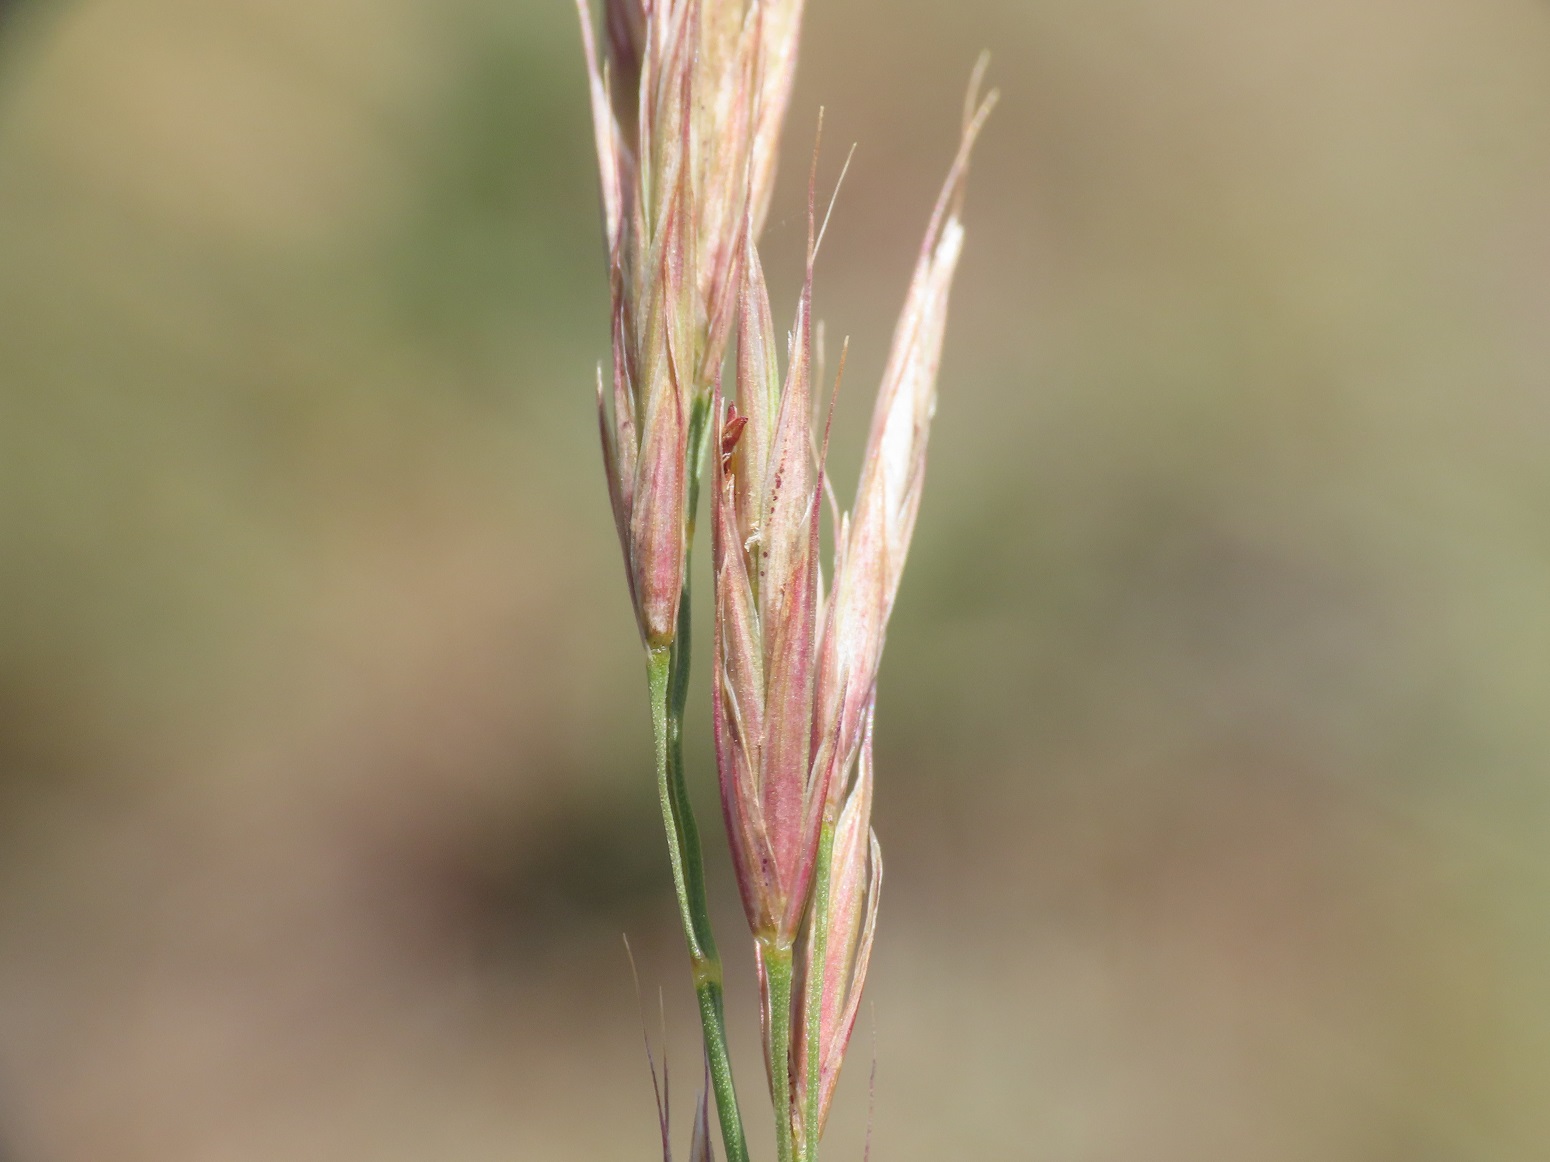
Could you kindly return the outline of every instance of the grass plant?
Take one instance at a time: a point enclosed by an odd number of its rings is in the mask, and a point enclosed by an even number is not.
[[[970,154],[996,96],[980,100],[983,60],[970,87],[959,148],[930,221],[878,394],[857,494],[849,511],[832,510],[834,553],[827,577],[819,557],[829,427],[815,424],[813,276],[822,237],[816,218],[816,155],[809,183],[806,277],[781,368],[758,242],[768,210],[803,16],[803,0],[604,0],[600,38],[586,0],[578,0],[597,147],[611,291],[612,365],[598,375],[599,420],[609,492],[647,665],[659,794],[674,884],[703,1029],[708,1075],[728,1162],[750,1157],[727,1045],[721,963],[710,923],[701,840],[686,783],[682,729],[690,685],[690,560],[702,483],[710,483],[714,582],[713,729],[725,830],[755,953],[778,1162],[814,1162],[871,960],[882,875],[881,848],[870,823],[877,668],[919,505],[950,291],[963,243],[962,206]],[[709,1160],[708,1103],[702,1098],[691,1155]]]

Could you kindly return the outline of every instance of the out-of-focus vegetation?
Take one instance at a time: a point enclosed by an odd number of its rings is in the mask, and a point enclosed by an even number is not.
[[[795,298],[809,129],[825,104],[828,142],[860,145],[819,265],[819,314],[853,345],[836,438],[840,484],[852,484],[868,404],[977,51],[989,44],[1005,99],[979,154],[925,506],[883,673],[877,811],[890,874],[873,977],[876,1157],[1171,1162],[1532,1162],[1550,1145],[1550,12],[1510,0],[1310,0],[1296,4],[1185,0],[813,0],[783,185],[765,250],[778,298]],[[655,1133],[622,930],[665,999],[679,1097],[698,1079],[693,1020],[651,795],[643,682],[595,448],[591,377],[608,335],[591,150],[574,15],[562,0],[33,0],[0,22],[0,1145],[16,1160],[647,1158]],[[762,1084],[737,906],[722,884],[742,1085]],[[860,1156],[868,1105],[865,1031],[831,1131],[832,1158]],[[694,775],[714,818],[707,752]]]

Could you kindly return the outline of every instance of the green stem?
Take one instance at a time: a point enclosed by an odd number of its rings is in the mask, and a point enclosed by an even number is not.
[[[678,630],[670,651],[665,726],[667,732],[666,791],[678,840],[682,870],[681,909],[692,958],[720,962],[709,918],[703,857],[697,822],[687,787],[683,754],[683,726],[687,700],[691,642],[690,589],[686,584],[681,595]]]
[[[748,1162],[748,1152],[734,1085],[726,1032],[723,995],[719,961],[714,964],[716,978],[697,979],[696,989],[708,1058],[712,1089],[715,1095],[724,1144],[728,1162]]]
[[[776,1128],[778,1162],[794,1162],[791,1087],[790,1045],[792,1020],[793,980],[793,951],[790,945],[784,945],[773,939],[761,939],[760,948],[765,967],[770,997],[770,1019],[769,1067]]]
[[[702,858],[697,827],[684,785],[682,753],[682,699],[670,696],[679,683],[672,681],[674,673],[688,669],[678,658],[681,639],[673,647],[651,651],[647,659],[657,763],[658,788],[677,900],[690,958],[711,1077],[728,1162],[748,1162],[747,1148],[735,1091],[726,1034],[721,966],[710,928]]]
[[[684,929],[690,944],[691,958],[697,957],[698,951],[690,909],[682,849],[682,838],[669,773],[669,680],[672,658],[671,648],[659,648],[648,651],[648,681],[650,690],[660,805],[662,809],[676,896]]]
[[[683,756],[683,726],[688,696],[691,649],[689,572],[687,553],[676,635],[671,646],[649,652],[648,664],[659,793],[677,900],[690,958],[712,1084],[728,1162],[748,1162],[748,1151],[736,1095],[726,1033],[721,965],[710,922],[702,849],[696,819],[688,793]],[[687,542],[692,545],[701,469],[708,437],[709,401],[697,401],[691,418]]]
[[[808,1069],[803,1107],[803,1162],[818,1162],[820,1091],[822,1076],[822,1010],[830,908],[834,823],[826,817],[821,832],[812,901],[811,957],[807,983],[805,1036],[807,1044]]]

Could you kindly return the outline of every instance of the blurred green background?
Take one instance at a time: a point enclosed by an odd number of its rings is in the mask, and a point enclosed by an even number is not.
[[[779,304],[795,300],[807,145],[827,105],[826,182],[860,143],[818,270],[818,311],[853,352],[835,443],[841,489],[852,487],[867,410],[977,52],[989,45],[1004,98],[978,155],[925,504],[882,675],[877,815],[890,871],[870,997],[830,1135],[830,1158],[861,1157],[873,1052],[877,1159],[1033,1158],[1053,1162],[1537,1162],[1550,1154],[1550,8],[1529,0],[812,0],[784,170],[765,250]],[[621,932],[633,940],[648,1001],[663,993],[682,1129],[698,1074],[694,1019],[652,797],[644,684],[596,450],[592,378],[607,341],[605,281],[578,33],[565,0],[42,0],[5,6],[0,65],[0,1154],[20,1162],[654,1158],[651,1096]],[[745,1111],[768,1147],[749,963],[726,878],[718,894]],[[705,747],[692,766],[708,815],[715,810]]]

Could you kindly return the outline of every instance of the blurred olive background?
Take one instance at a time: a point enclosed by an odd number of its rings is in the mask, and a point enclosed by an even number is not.
[[[926,500],[881,679],[878,823],[890,868],[870,997],[829,1139],[833,1159],[862,1157],[875,1053],[874,1158],[1115,1162],[1526,1162],[1550,1157],[1550,13],[1538,0],[812,0],[782,185],[765,247],[778,302],[795,301],[807,152],[820,103],[828,107],[823,183],[860,143],[819,267],[818,311],[852,351],[835,443],[841,491],[853,486],[868,406],[977,52],[989,45],[1004,99],[978,155]],[[0,1155],[21,1162],[653,1158],[657,1147],[636,997],[619,934],[632,938],[652,1020],[662,991],[680,1131],[698,1080],[696,1030],[652,795],[644,683],[597,455],[591,382],[607,343],[606,292],[578,34],[564,0],[24,0],[0,20]],[[748,957],[719,839],[712,843],[745,1111],[769,1153]],[[702,742],[691,772],[713,821],[710,757]]]

